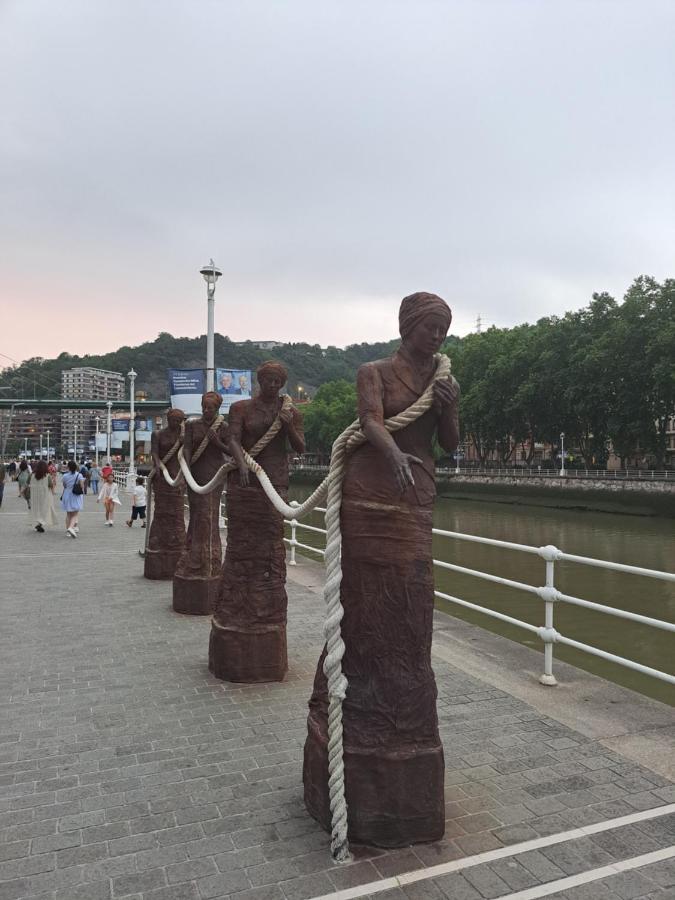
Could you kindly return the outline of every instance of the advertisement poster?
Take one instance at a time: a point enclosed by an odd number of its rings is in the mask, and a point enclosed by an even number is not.
[[[231,405],[239,400],[251,398],[251,391],[252,379],[250,370],[238,370],[234,369],[216,368],[216,390],[220,393],[223,398],[223,402],[220,408],[220,414],[227,414]]]
[[[169,390],[172,407],[180,408],[188,416],[201,415],[201,398],[205,390],[204,369],[168,369]]]
[[[111,438],[111,447],[117,449],[121,449],[124,442],[128,442],[129,438],[129,418],[119,418],[115,419],[112,419],[111,424],[112,429]]]

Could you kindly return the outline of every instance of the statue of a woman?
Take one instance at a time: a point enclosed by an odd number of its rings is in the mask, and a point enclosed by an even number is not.
[[[182,410],[173,407],[167,414],[167,427],[159,431],[153,431],[151,441],[151,451],[154,468],[152,479],[152,516],[145,555],[144,576],[149,579],[172,579],[185,542],[185,531],[184,488],[183,483],[172,488],[165,479],[160,466],[161,461],[173,479],[179,474],[178,452],[182,443],[181,431],[185,416]]]
[[[346,647],[342,669],[349,683],[343,706],[345,780],[349,835],[353,841],[391,847],[440,839],[444,832],[444,760],[436,712],[437,691],[430,658],[434,596],[432,561],[432,509],[435,495],[433,438],[449,453],[458,445],[458,385],[452,378],[435,383],[433,407],[406,428],[390,434],[383,421],[400,413],[418,399],[432,379],[436,366],[435,356],[447,336],[452,311],[440,297],[421,292],[404,299],[398,315],[402,344],[393,357],[362,365],[357,377],[359,419],[368,440],[347,459],[341,508],[343,636]],[[310,707],[304,762],[305,803],[310,813],[327,829],[331,824],[327,782],[327,689],[323,667],[325,651],[318,664]]]
[[[283,539],[283,518],[268,501],[257,478],[248,472],[241,449],[249,451],[268,431],[279,417],[283,426],[256,458],[281,496],[287,497],[289,483],[287,444],[297,453],[305,452],[301,417],[295,408],[285,406],[279,394],[287,379],[287,372],[281,364],[267,361],[256,371],[260,390],[256,397],[232,404],[229,415],[229,449],[239,467],[228,475],[227,494],[227,511],[228,521],[226,554],[212,628],[209,652],[209,668],[217,678],[241,682],[282,681],[287,669],[286,624],[287,610],[285,549]]]
[[[187,487],[190,516],[185,545],[174,574],[173,585],[173,609],[178,612],[196,615],[207,615],[212,612],[217,594],[222,558],[222,548],[219,530],[219,516],[222,485],[206,494],[200,494]],[[218,411],[223,397],[215,392],[206,392],[202,398],[202,418],[186,421],[183,451],[185,460],[196,482],[201,485],[208,483],[225,461],[227,450],[227,426]]]

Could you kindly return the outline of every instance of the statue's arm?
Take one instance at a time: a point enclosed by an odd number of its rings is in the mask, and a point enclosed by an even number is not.
[[[457,381],[452,377],[447,380],[436,382],[434,389],[434,398],[440,409],[440,414],[438,428],[438,440],[443,449],[447,452],[454,452],[459,443],[459,421],[458,417],[460,393],[460,388]]]
[[[384,425],[383,389],[382,382],[376,367],[370,363],[360,367],[357,376],[357,392],[360,424],[367,440],[383,455],[402,494],[414,481],[411,465],[415,462],[422,463],[416,456],[402,452]]]
[[[286,425],[287,434],[289,442],[293,450],[300,455],[305,452],[305,447],[304,430],[302,416],[297,408],[292,407],[291,412],[291,417],[289,421]]]
[[[237,464],[241,486],[248,486],[249,482],[249,471],[244,458],[242,443],[241,445],[243,426],[243,405],[251,401],[241,401],[233,405],[230,409],[228,425],[229,426],[228,439],[228,444],[229,452]]]
[[[186,422],[183,443],[183,455],[188,467],[190,467],[193,448],[193,430],[190,422]]]
[[[158,473],[160,470],[159,440],[159,433],[153,430],[151,437],[151,456],[154,468]]]

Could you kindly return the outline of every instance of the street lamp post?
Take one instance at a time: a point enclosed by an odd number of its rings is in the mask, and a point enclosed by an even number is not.
[[[99,462],[99,432],[100,416],[96,415],[95,420],[96,427],[95,438],[95,464],[98,469]]]
[[[46,429],[47,443],[47,461],[49,462],[51,458],[50,451],[50,429]]]
[[[130,453],[129,468],[127,478],[127,486],[129,490],[133,490],[136,476],[135,463],[135,379],[137,374],[132,368],[128,374],[130,381],[130,410],[129,433],[129,443]]]
[[[207,305],[208,309],[207,332],[206,387],[206,391],[215,391],[214,344],[214,298],[216,283],[222,273],[215,265],[213,259],[210,259],[209,264],[204,266],[200,271],[207,284]]]
[[[28,454],[28,439],[26,436],[24,439],[25,448],[24,446],[24,455],[26,460],[27,460]]]
[[[77,463],[77,434],[78,430],[77,425],[76,423],[74,426],[74,459]]]
[[[39,437],[40,445],[40,460],[42,460],[43,456],[43,437],[41,433]]]
[[[565,469],[565,461],[564,440],[565,436],[564,432],[560,432],[561,448],[561,464],[560,473],[559,473],[561,477],[565,477],[566,474]]]
[[[456,463],[455,474],[460,475],[460,457],[463,455],[461,449],[463,445],[459,443],[455,451]]]
[[[106,448],[107,460],[107,464],[111,466],[111,441],[112,419],[112,401],[108,400],[106,404],[107,408],[107,444]]]

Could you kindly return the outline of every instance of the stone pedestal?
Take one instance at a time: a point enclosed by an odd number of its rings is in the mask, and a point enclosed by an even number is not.
[[[201,578],[188,578],[178,575],[173,575],[173,611],[189,615],[210,615],[213,611],[218,593],[219,577]]]
[[[244,627],[224,627],[214,622],[212,626],[209,647],[209,669],[217,678],[233,682],[252,683],[282,681],[288,669],[287,654],[286,627],[285,623]]]
[[[173,578],[175,569],[182,552],[182,548],[173,552],[165,551],[158,551],[146,550],[144,560],[144,577],[153,580],[169,580]]]
[[[348,837],[353,842],[389,848],[403,847],[410,844],[437,841],[443,836],[445,828],[444,789],[444,762],[443,749],[441,744],[434,748],[400,750],[388,752],[380,748],[366,749],[345,748],[344,759],[346,798],[348,809]],[[326,830],[330,831],[331,821],[328,787],[328,765],[326,737],[310,718],[308,734],[305,745],[303,773],[305,805],[308,811]]]

